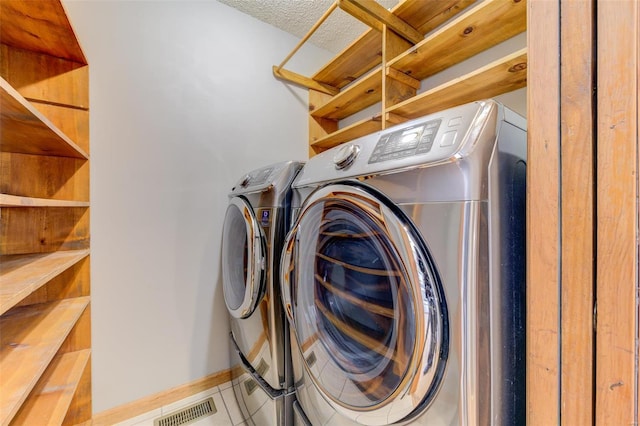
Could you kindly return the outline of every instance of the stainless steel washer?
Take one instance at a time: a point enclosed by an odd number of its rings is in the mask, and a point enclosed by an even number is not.
[[[235,395],[247,423],[258,425],[292,425],[292,383],[288,325],[282,309],[278,269],[283,241],[289,226],[290,184],[302,165],[298,162],[284,162],[267,166],[244,175],[229,194],[229,202],[224,221],[222,259],[223,283],[225,301],[230,314],[232,371]]]
[[[524,352],[526,120],[493,100],[468,104],[408,122],[319,154],[308,162],[292,184],[295,221],[285,243],[281,267],[284,307],[291,325],[293,365],[300,421],[316,425],[489,425],[524,424],[525,372]]]

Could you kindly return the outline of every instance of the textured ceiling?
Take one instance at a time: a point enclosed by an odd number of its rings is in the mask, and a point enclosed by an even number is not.
[[[305,35],[329,8],[335,0],[218,0],[218,1],[301,38]],[[308,42],[335,53],[339,52],[365,31],[368,27],[355,18],[340,9],[336,8],[327,19],[317,30]],[[397,4],[399,0],[377,0],[380,4],[389,9]]]

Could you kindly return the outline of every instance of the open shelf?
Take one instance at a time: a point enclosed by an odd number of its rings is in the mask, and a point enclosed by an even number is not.
[[[455,106],[481,99],[489,98],[521,88],[526,86],[527,76],[527,58],[526,47],[463,76],[436,87],[412,98],[389,108],[386,112],[409,119],[418,117]]]
[[[350,140],[381,130],[382,126],[381,115],[379,114],[370,118],[362,120],[344,128],[316,140],[311,143],[311,147],[317,152],[319,152],[333,147]]]
[[[515,2],[511,0],[488,0],[479,3],[478,5],[457,17],[413,47],[389,62],[389,67],[393,68],[418,80],[422,80],[469,58],[525,31],[526,27],[526,1]]]
[[[0,1],[0,37],[2,43],[22,49],[41,53],[55,57],[66,59],[86,65],[87,62],[62,5],[60,2],[53,2],[37,1],[37,7],[34,7],[34,1],[13,1]]]
[[[67,269],[79,262],[89,254],[89,250],[69,250],[56,252],[37,254],[0,256],[2,267],[0,271],[0,315],[6,312],[30,294]]]
[[[72,299],[65,299],[54,302],[15,308],[0,318],[0,328],[3,332],[0,336],[0,375],[2,379],[2,392],[0,392],[0,424],[8,424],[15,415],[45,370],[89,303],[89,297],[81,297]]]
[[[317,118],[323,118],[335,120],[340,120],[349,116],[382,100],[382,69],[380,67],[368,74],[352,86],[345,89],[335,96],[329,99],[329,101],[311,111],[311,115]]]
[[[0,194],[0,207],[89,207],[91,204],[87,201],[59,200],[54,199],[27,197],[4,194]]]
[[[313,76],[313,80],[338,88],[342,88],[360,77],[375,67],[381,64],[382,58],[382,38],[380,32],[369,28],[359,38],[346,48]],[[428,2],[421,0],[406,0],[392,9],[392,13],[400,18],[424,35],[466,8],[474,1],[470,0],[447,0]]]
[[[13,420],[14,424],[34,425],[43,424],[62,424],[64,420],[74,395],[89,362],[91,350],[87,349],[56,356]]]
[[[40,155],[48,155],[88,159],[88,154],[78,146],[55,126],[41,113],[34,107],[5,80],[0,77],[0,124],[2,128],[2,138],[1,151]]]

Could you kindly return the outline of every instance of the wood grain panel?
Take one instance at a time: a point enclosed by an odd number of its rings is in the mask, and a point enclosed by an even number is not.
[[[91,391],[92,383],[92,371],[91,360],[90,358],[78,383],[67,413],[62,425],[77,425],[89,422],[89,426],[91,426],[91,418],[93,413],[92,408],[92,395]]]
[[[597,2],[597,59],[598,63],[597,138],[597,316],[596,343],[596,402],[595,415],[596,425],[624,425],[637,424],[638,392],[636,379],[638,375],[637,317],[638,279],[637,227],[638,213],[637,197],[638,192],[638,78],[640,71],[638,52],[640,33],[639,3],[635,1],[623,2]]]
[[[322,118],[334,120],[340,120],[349,116],[382,100],[382,68],[377,68],[365,76],[355,84],[346,88],[337,95],[331,98],[324,104],[315,108],[311,111],[311,115],[317,118]]]
[[[382,42],[381,33],[370,28],[315,74],[312,78],[317,81],[341,88],[352,82],[380,64],[382,60]],[[407,0],[398,4],[391,12],[423,34],[427,33],[466,8],[473,3],[473,0],[445,0],[429,2],[422,0]]]
[[[559,425],[560,380],[559,313],[560,308],[559,291],[560,256],[559,247],[560,238],[558,213],[560,208],[559,189],[560,170],[559,133],[560,126],[559,115],[560,103],[559,82],[559,29],[560,15],[559,2],[543,0],[530,0],[527,18],[527,37],[529,66],[527,90],[528,126],[527,213],[527,425]]]
[[[23,49],[46,54],[59,58],[63,58],[84,64],[88,63],[76,38],[72,27],[60,2],[50,1],[16,0],[0,2],[0,39],[3,43]]]
[[[389,108],[386,112],[392,113],[408,118],[415,118],[455,106],[481,99],[489,98],[524,87],[527,83],[527,48],[515,52],[474,71],[436,87],[414,97]]]
[[[309,117],[309,158],[319,152],[312,148],[312,146],[316,141],[321,139],[334,132],[338,129],[338,121],[324,118],[317,118],[310,114]],[[321,92],[313,90],[309,90],[309,109],[311,112],[328,102],[331,98],[331,96]]]
[[[593,260],[595,255],[594,240],[594,196],[595,192],[593,118],[594,109],[593,84],[595,66],[593,54],[594,20],[594,4],[589,0],[577,2],[560,2],[561,10],[561,104],[561,266],[561,425],[586,425],[592,423],[593,377],[593,343],[594,269]]]
[[[89,254],[88,250],[81,251],[67,251],[42,254],[7,256],[0,257],[0,263],[2,267],[0,271],[0,315],[34,292],[51,280],[79,262]]]
[[[2,135],[0,147],[0,151],[45,155],[50,155],[88,159],[88,154],[83,151],[77,144],[61,131],[49,120],[36,109],[20,94],[3,79],[0,79],[0,123],[2,127]]]
[[[0,366],[3,385],[3,390],[0,394],[0,424],[7,424],[17,411],[35,385],[40,376],[45,370],[69,332],[88,303],[88,298],[77,298],[44,305],[17,308],[2,316],[0,322],[3,332],[0,336],[1,343],[0,350]]]
[[[62,424],[67,414],[68,409],[90,359],[90,349],[56,356],[32,392],[30,397],[21,408],[14,418],[14,425],[29,425]]]
[[[414,47],[399,55],[396,59],[390,58],[390,66],[419,80],[426,78],[465,60],[476,54],[488,49],[526,30],[526,1],[500,0],[486,0],[447,23]]]
[[[344,142],[378,131],[382,129],[381,116],[376,114],[375,116],[365,119],[359,121],[334,132],[322,138],[318,139],[311,144],[316,153],[320,152],[338,145]]]
[[[69,298],[90,296],[90,262],[88,257],[86,257],[55,277],[23,299],[17,306],[24,306],[42,303],[46,303]]]
[[[382,112],[390,107],[410,98],[416,95],[417,91],[416,82],[419,88],[420,81],[413,79],[409,81],[393,78],[388,75],[387,68],[388,62],[395,57],[409,48],[412,45],[389,29],[385,28],[383,32],[383,68],[385,71],[381,77],[382,85]],[[388,127],[386,121],[382,121],[382,128]]]
[[[89,105],[88,76],[88,67],[74,62],[24,50],[3,46],[3,53],[0,57],[1,61],[6,61],[6,66],[0,66],[0,69],[6,69],[7,74],[1,76],[6,80],[24,97],[31,100],[83,109],[88,109]]]
[[[85,152],[89,155],[89,111],[85,109],[79,109],[33,101],[31,101],[32,106],[43,114],[52,123],[66,135]]]
[[[90,194],[89,181],[89,161],[65,157],[57,157],[11,153],[0,153],[0,193],[18,196],[56,200],[68,200],[88,202]]]
[[[89,208],[29,207],[22,208],[6,208],[0,209],[0,255],[50,252],[60,250],[80,250],[89,248]]]

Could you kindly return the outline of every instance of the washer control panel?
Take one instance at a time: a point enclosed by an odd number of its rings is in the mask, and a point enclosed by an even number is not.
[[[406,128],[401,129],[391,133],[383,134],[378,141],[368,161],[369,164],[407,157],[419,154],[427,153],[431,150],[439,128],[443,119],[436,119]]]
[[[240,185],[241,187],[245,188],[258,185],[262,185],[266,183],[269,179],[274,169],[273,167],[268,167],[254,171],[247,175],[241,180]]]

